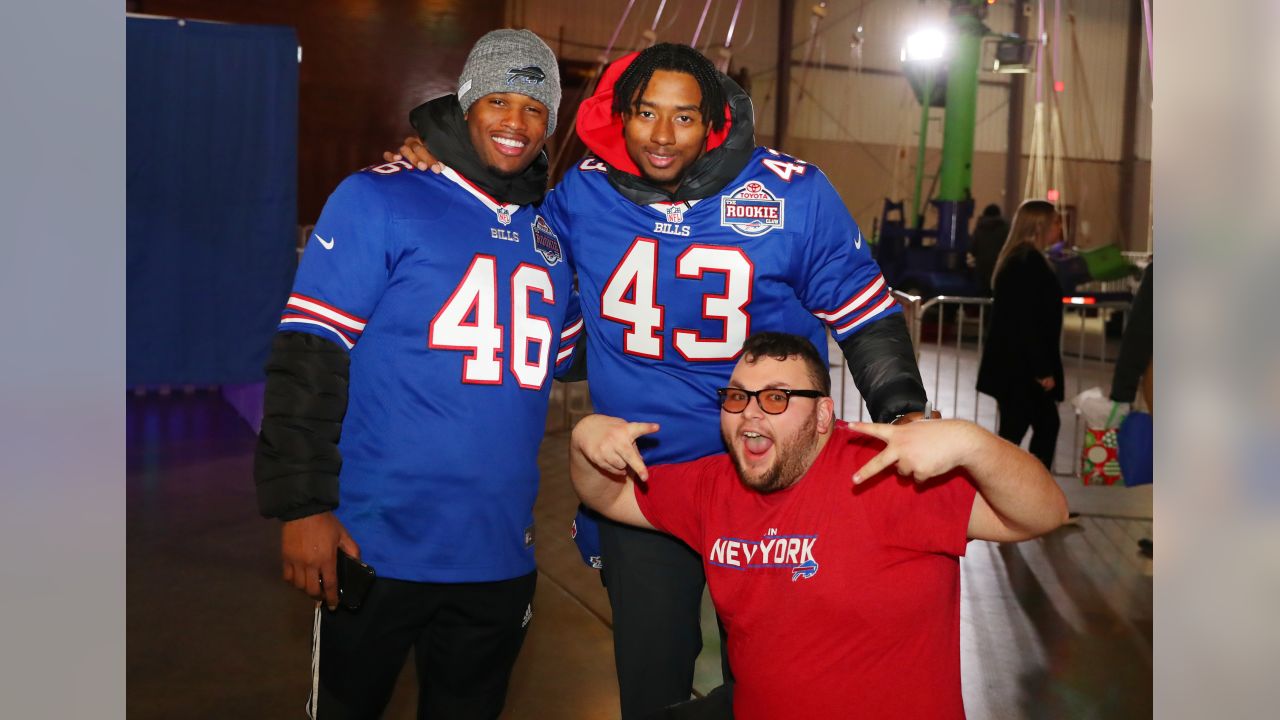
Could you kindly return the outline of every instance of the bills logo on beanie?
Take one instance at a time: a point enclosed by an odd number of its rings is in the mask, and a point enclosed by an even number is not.
[[[538,66],[531,66],[523,68],[516,68],[508,70],[507,84],[540,84],[544,82],[546,78],[545,74]]]
[[[534,99],[546,106],[548,112],[547,135],[554,133],[561,94],[559,68],[553,52],[536,34],[528,30],[499,29],[488,33],[479,39],[469,54],[459,80],[457,95],[464,113],[480,98],[493,93],[519,93]]]

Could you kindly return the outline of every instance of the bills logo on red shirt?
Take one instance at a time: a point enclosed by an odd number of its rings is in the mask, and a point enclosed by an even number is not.
[[[794,582],[802,578],[810,578],[817,574],[819,566],[817,562],[811,558],[792,568],[792,581]]]
[[[559,240],[557,236],[542,216],[538,215],[532,225],[535,249],[543,258],[550,267],[559,263],[563,257]]]
[[[727,195],[721,196],[721,225],[746,236],[758,236],[784,226],[784,200],[775,196],[759,181],[751,180]]]

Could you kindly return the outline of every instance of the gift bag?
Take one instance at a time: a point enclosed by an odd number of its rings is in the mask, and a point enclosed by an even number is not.
[[[1121,407],[1120,403],[1111,403],[1111,409],[1105,421],[1100,427],[1086,416],[1086,425],[1081,454],[1081,474],[1082,482],[1087,485],[1113,485],[1122,478],[1122,471],[1118,456],[1118,428],[1116,422],[1116,416]]]
[[[1151,414],[1140,412],[1132,412],[1125,417],[1117,432],[1118,452],[1118,460],[1125,485],[1129,487],[1153,483],[1153,419]]]
[[[1079,252],[1087,267],[1090,277],[1095,280],[1105,281],[1118,279],[1130,276],[1136,271],[1135,266],[1125,257],[1117,246],[1112,243],[1089,249],[1081,249]]]

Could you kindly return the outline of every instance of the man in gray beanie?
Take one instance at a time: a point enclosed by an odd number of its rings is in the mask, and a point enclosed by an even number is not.
[[[519,93],[534,98],[545,105],[549,113],[546,136],[554,134],[561,93],[558,64],[551,49],[534,33],[528,30],[500,29],[485,34],[473,47],[459,78],[457,96],[464,113],[468,112],[477,100],[491,93]]]
[[[497,718],[503,708],[510,674],[531,620],[535,584],[533,506],[538,484],[537,453],[544,432],[551,382],[571,367],[582,325],[569,268],[555,231],[536,210],[547,184],[546,140],[553,130],[561,93],[557,64],[548,46],[528,31],[501,30],[484,35],[471,52],[455,95],[413,120],[447,166],[441,174],[417,173],[403,160],[367,168],[347,178],[330,196],[301,261],[268,361],[263,423],[255,460],[255,480],[261,514],[282,520],[283,579],[326,606],[315,608],[310,714],[313,719],[380,717],[410,650],[416,655],[420,718]]]

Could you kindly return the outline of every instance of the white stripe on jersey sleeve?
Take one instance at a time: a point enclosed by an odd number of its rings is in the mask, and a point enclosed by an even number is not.
[[[359,333],[363,332],[366,323],[355,317],[325,306],[318,302],[297,294],[292,294],[285,307],[292,307],[329,320],[340,327]]]
[[[575,337],[582,329],[584,325],[584,320],[580,317],[574,324],[564,329],[561,335],[561,339],[562,343]]]
[[[349,350],[354,347],[354,343],[336,328],[321,321],[297,317],[291,317],[282,320],[279,326],[282,329],[291,324],[306,324],[316,326],[326,330],[333,335]]]
[[[859,326],[874,318],[885,311],[891,308],[895,303],[894,299],[892,295],[888,295],[876,306],[870,310],[856,318],[848,324],[836,329],[836,333],[843,333]]]
[[[814,313],[816,317],[831,323],[838,322],[867,303],[876,296],[885,285],[885,281],[882,275],[878,275],[876,279],[862,292],[844,306],[830,313]]]

